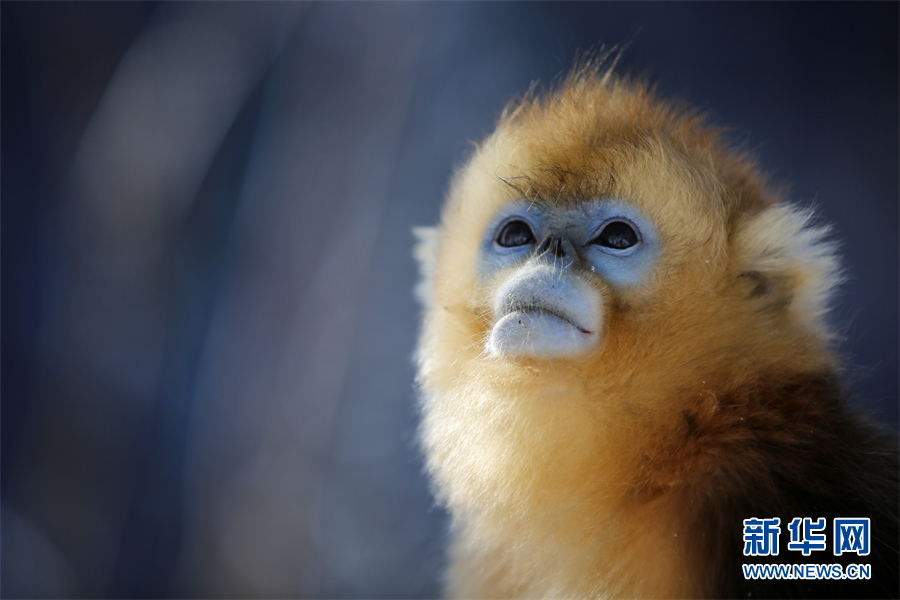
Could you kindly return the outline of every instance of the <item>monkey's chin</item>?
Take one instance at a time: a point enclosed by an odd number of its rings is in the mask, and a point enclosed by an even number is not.
[[[593,349],[599,341],[599,332],[589,331],[558,315],[539,309],[514,310],[499,319],[492,329],[486,346],[491,355],[515,358],[533,357],[538,358],[548,358],[583,355]]]

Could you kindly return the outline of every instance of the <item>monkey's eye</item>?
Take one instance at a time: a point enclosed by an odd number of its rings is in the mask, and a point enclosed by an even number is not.
[[[515,247],[535,243],[535,238],[529,225],[524,221],[516,219],[508,222],[501,228],[496,237],[496,243],[502,247]]]
[[[632,226],[623,221],[612,221],[606,225],[600,233],[592,242],[601,246],[615,250],[625,250],[637,244],[640,240],[637,233]]]

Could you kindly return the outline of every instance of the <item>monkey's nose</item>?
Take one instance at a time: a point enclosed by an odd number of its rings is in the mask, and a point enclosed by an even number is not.
[[[549,235],[539,245],[536,250],[536,255],[541,256],[545,254],[549,254],[556,258],[561,259],[567,258],[578,259],[574,248],[568,240],[561,236],[557,236]]]

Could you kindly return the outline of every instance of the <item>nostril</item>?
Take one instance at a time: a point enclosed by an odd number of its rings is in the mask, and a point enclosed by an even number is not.
[[[555,241],[552,245],[552,250],[554,255],[558,258],[565,258],[567,255],[565,248],[563,244],[563,240],[561,237],[557,237]]]
[[[544,238],[538,247],[537,247],[535,252],[537,256],[539,256],[547,252],[552,244],[554,237],[549,235],[548,237]]]

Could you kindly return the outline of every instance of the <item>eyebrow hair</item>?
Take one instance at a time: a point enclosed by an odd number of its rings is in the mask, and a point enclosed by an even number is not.
[[[515,190],[526,200],[539,201],[550,203],[567,204],[612,194],[615,187],[615,176],[612,169],[600,169],[584,166],[569,168],[547,163],[525,169],[517,168],[519,175],[495,176],[509,187]]]

